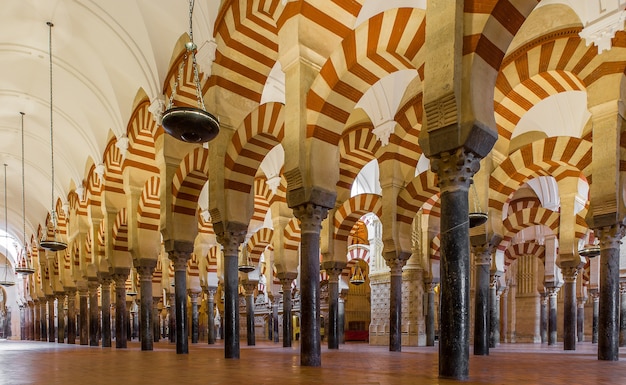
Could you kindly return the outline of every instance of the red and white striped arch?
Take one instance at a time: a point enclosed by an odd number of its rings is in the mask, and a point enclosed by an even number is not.
[[[198,233],[201,234],[211,235],[215,235],[213,227],[213,223],[209,220],[205,221],[200,207],[198,207],[196,216],[198,221]]]
[[[123,164],[122,169],[128,166],[158,174],[159,170],[155,162],[156,158],[155,149],[155,141],[164,131],[156,122],[149,110],[150,104],[150,100],[146,97],[139,102],[134,110],[127,126],[127,136],[129,140],[128,152]]]
[[[308,122],[307,138],[315,138],[333,145],[338,145],[345,124],[356,104],[371,86],[389,74],[406,69],[416,69],[422,66],[418,54],[423,46],[425,37],[424,10],[401,8],[386,11],[371,18],[346,35],[338,49],[333,52],[320,71],[319,75],[313,83],[307,97]]]
[[[524,243],[512,244],[508,246],[504,252],[505,258],[505,267],[508,268],[508,266],[520,256],[527,255],[531,255],[536,257],[543,261],[545,257],[545,247],[535,242],[526,242]]]
[[[256,231],[249,240],[247,245],[251,261],[255,265],[259,263],[260,257],[267,247],[271,247],[272,242],[274,233],[273,229],[264,227]]]
[[[376,154],[381,146],[381,143],[372,132],[373,127],[371,123],[363,123],[352,126],[344,131],[339,142],[339,180],[337,183],[337,200],[340,202],[347,200],[350,195],[353,182],[362,168],[368,163],[374,159]]]
[[[95,171],[96,166],[93,163],[87,175],[86,186],[87,194],[86,205],[90,206],[93,208],[97,207],[99,208],[101,204],[101,194],[104,186],[98,175]]]
[[[439,189],[437,185],[437,175],[428,169],[418,175],[399,192],[397,199],[397,206],[396,219],[400,234],[411,234],[413,221],[418,211],[422,209],[424,214],[436,217],[440,217],[439,198]],[[411,251],[410,236],[399,237],[401,250]]]
[[[428,259],[436,260],[440,260],[441,246],[441,235],[440,233],[433,237],[430,243],[430,258]]]
[[[334,231],[334,238],[341,241],[347,241],[353,227],[362,216],[368,213],[373,213],[380,218],[382,215],[382,200],[380,196],[376,194],[359,194],[349,199],[340,206],[336,211],[333,219]]]
[[[107,192],[107,197],[110,194],[124,194],[123,178],[122,173],[122,165],[123,159],[119,149],[116,145],[117,140],[114,136],[109,141],[105,149],[103,156],[103,163],[105,167],[104,184],[104,191]]]
[[[217,245],[210,248],[206,256],[206,265],[205,265],[207,274],[208,273],[217,273],[218,263],[218,259],[220,251],[219,245],[218,247]]]
[[[160,187],[160,177],[155,175],[149,178],[146,182],[143,188],[142,193],[137,210],[137,216],[138,228],[142,229],[158,231],[160,227],[160,201],[159,197]]]
[[[504,205],[521,185],[536,176],[552,176],[558,181],[566,177],[573,176],[579,177],[581,173],[590,181],[591,163],[591,142],[582,139],[570,137],[551,137],[540,141],[533,142],[515,151],[491,173],[489,185],[489,206],[501,212]]]
[[[209,154],[208,150],[202,147],[198,147],[185,156],[174,176],[172,183],[172,211],[175,213],[195,216],[197,208],[199,196],[204,185],[208,180],[209,164]]]
[[[163,279],[163,275],[161,258],[159,258],[158,257],[156,266],[154,272],[152,276],[152,280],[153,284],[161,284]]]
[[[127,216],[127,212],[126,208],[122,208],[118,213],[116,217],[115,223],[113,227],[113,249],[120,251],[128,251],[128,235]],[[104,224],[104,221],[101,223]]]
[[[536,225],[544,226],[551,229],[552,233],[558,236],[559,232],[560,217],[559,213],[542,207],[534,207],[530,208],[527,208],[509,215],[503,222],[503,229],[502,240],[497,248],[503,251],[507,249],[511,243],[512,240],[518,232],[528,227]]]
[[[285,250],[298,251],[301,239],[301,235],[299,222],[297,218],[293,217],[284,228],[284,244],[283,246]]]
[[[183,106],[194,107],[198,107],[196,84],[194,80],[194,74],[191,60],[186,60],[182,68],[183,72],[177,87],[173,105],[179,107]],[[165,97],[168,101],[178,78],[179,74],[186,52],[186,48],[182,47],[181,51],[170,67],[168,74],[166,76],[163,89]],[[209,83],[204,75],[201,71],[199,74],[200,87],[204,96],[209,88]]]
[[[188,277],[199,277],[200,273],[199,268],[199,261],[197,255],[194,253],[192,253],[190,258],[187,263],[187,271]]]

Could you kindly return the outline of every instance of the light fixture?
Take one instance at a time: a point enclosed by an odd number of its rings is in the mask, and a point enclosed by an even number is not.
[[[67,248],[67,244],[57,238],[57,219],[54,204],[54,159],[53,128],[53,89],[52,66],[52,32],[53,22],[47,22],[49,29],[49,60],[50,94],[50,133],[51,155],[51,216],[50,220],[52,227],[52,238],[48,238],[48,232],[46,231],[40,242],[40,246],[44,249],[49,250],[54,252],[64,250]]]
[[[196,55],[197,47],[193,41],[192,19],[194,6],[194,0],[189,0],[189,35],[190,41],[184,45],[186,49],[183,60],[180,65],[177,76],[169,100],[168,106],[162,117],[162,126],[167,133],[175,138],[185,142],[196,143],[203,143],[212,140],[219,133],[219,123],[216,117],[206,111],[200,83]],[[193,78],[196,90],[198,108],[190,107],[175,107],[173,103],[176,95],[177,89],[181,85],[184,69],[189,59],[191,59],[193,74]]]
[[[5,263],[4,276],[2,280],[0,280],[0,285],[6,287],[15,285],[15,280],[10,280],[8,273],[9,269],[8,258],[8,236],[9,238],[8,229],[8,216],[7,193],[7,165],[5,162],[4,167],[4,196],[5,218],[5,229],[4,240],[5,238],[4,246],[6,254],[5,255]]]
[[[250,259],[248,251],[246,246],[242,246],[242,263],[238,266],[238,270],[243,273],[249,273],[255,270],[255,266],[252,263]]]
[[[487,213],[483,212],[480,206],[479,198],[476,189],[474,182],[472,181],[473,201],[473,210],[469,214],[469,227],[472,228],[479,226],[487,222],[488,217]]]
[[[597,245],[592,244],[588,244],[583,247],[583,248],[579,250],[579,255],[588,258],[593,258],[599,255],[600,253],[600,247]]]
[[[358,286],[364,283],[365,282],[365,278],[360,266],[358,262],[357,263],[357,264],[353,274],[351,278],[350,279],[350,283],[356,286]]]
[[[21,116],[21,144],[22,146],[21,151],[22,157],[21,161],[22,171],[22,208],[23,230],[23,244],[18,257],[18,262],[14,271],[23,275],[29,275],[34,273],[35,269],[31,267],[28,251],[26,235],[25,214],[25,176],[24,165],[25,161],[24,138],[24,112],[20,112]]]

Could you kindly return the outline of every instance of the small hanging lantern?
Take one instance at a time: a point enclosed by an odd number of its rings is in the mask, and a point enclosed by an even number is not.
[[[469,214],[469,227],[472,228],[479,226],[487,222],[488,217],[487,213],[483,212],[481,208],[478,196],[474,182],[472,180],[473,202],[473,210]]]
[[[600,247],[597,245],[592,244],[588,244],[583,247],[583,248],[579,250],[579,255],[588,258],[593,258],[599,255],[600,253]]]
[[[243,273],[249,273],[255,270],[255,267],[252,263],[250,259],[249,254],[247,251],[247,247],[243,245],[242,250],[242,263],[238,266],[238,270]]]
[[[219,123],[216,117],[206,111],[199,78],[199,74],[196,56],[197,47],[193,40],[192,20],[194,4],[194,0],[190,0],[189,4],[189,33],[190,41],[185,44],[186,49],[183,60],[180,65],[177,77],[169,99],[168,106],[162,117],[162,126],[167,133],[175,138],[185,142],[194,143],[203,143],[212,140],[219,133]],[[184,69],[189,59],[191,60],[195,87],[198,105],[198,108],[190,107],[175,107],[173,103],[178,88],[182,81]]]
[[[350,279],[350,283],[356,286],[358,286],[364,283],[365,282],[365,278],[361,268],[359,264],[357,263],[354,273]]]

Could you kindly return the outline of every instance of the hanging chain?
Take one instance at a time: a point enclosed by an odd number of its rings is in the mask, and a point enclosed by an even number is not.
[[[4,246],[8,253],[8,215],[7,192],[7,168],[8,164],[4,163],[4,196],[5,218],[5,230],[4,239],[5,241]],[[5,273],[4,282],[7,282],[8,266],[8,254],[5,259]]]
[[[22,141],[21,145],[22,159],[22,205],[23,227],[23,236],[24,254],[25,258],[27,258],[26,254],[27,250],[26,232],[25,217],[25,168],[24,164],[25,160],[24,159],[25,155],[24,134],[24,117],[25,113],[20,111],[21,117],[21,129]]]
[[[52,180],[51,189],[51,217],[52,223],[54,227],[54,231],[56,231],[56,218],[54,206],[54,180],[55,182],[54,173],[54,146],[53,142],[54,138],[53,133],[53,97],[52,56],[52,27],[54,26],[52,22],[46,22],[49,27],[49,60],[50,94],[50,132],[51,154],[51,182]]]

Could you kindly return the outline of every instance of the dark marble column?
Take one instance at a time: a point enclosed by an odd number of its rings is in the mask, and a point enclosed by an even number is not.
[[[498,277],[494,275],[490,277],[489,296],[489,348],[495,348],[499,342],[500,336],[499,328],[500,322],[498,303],[499,303],[498,296]]]
[[[548,341],[548,296],[549,294],[546,288],[541,294],[540,305],[540,329],[541,343],[547,343]]]
[[[626,347],[626,282],[620,282],[620,308],[619,339],[619,347]]]
[[[558,287],[551,287],[547,288],[548,292],[548,345],[556,345],[557,341],[557,296],[559,289]]]
[[[41,299],[40,304],[40,326],[41,330],[40,341],[46,341],[47,339],[47,301],[49,301],[45,297]]]
[[[584,317],[585,315],[584,310],[584,306],[586,301],[584,299],[580,298],[577,302],[577,311],[576,315],[577,319],[577,341],[580,342],[584,342]]]
[[[224,294],[224,313],[222,319],[224,334],[224,338],[225,358],[239,359],[240,355],[239,332],[239,314],[238,291],[238,249],[242,242],[247,231],[247,226],[239,224],[230,224],[230,228],[226,229],[221,232],[216,231],[218,242],[223,246]]]
[[[300,256],[301,310],[301,328],[300,341],[301,355],[301,366],[321,366],[321,341],[320,308],[320,288],[319,281],[320,265],[319,261],[320,251],[320,240],[321,222],[327,215],[328,209],[312,203],[305,203],[293,208],[294,215],[300,220],[301,236]]]
[[[198,292],[190,292],[189,294],[192,308],[191,311],[192,320],[191,321],[191,343],[198,343],[199,339],[199,314],[198,299],[202,293]]]
[[[255,346],[255,327],[254,290],[258,285],[258,281],[244,281],[243,285],[245,290],[246,310],[246,324],[247,346]]]
[[[34,324],[35,326],[34,319],[34,313],[35,305],[33,301],[28,302],[28,315],[29,319],[28,326],[28,339],[32,341],[35,340],[35,336],[34,331],[35,333]]]
[[[169,259],[174,263],[175,277],[175,299],[176,319],[176,350],[177,354],[188,354],[188,337],[189,333],[187,319],[187,284],[186,280],[188,260],[190,259],[193,251],[193,244],[185,242],[175,242],[175,246],[174,250],[168,250]]]
[[[126,290],[125,283],[128,277],[129,272],[117,272],[111,276],[115,284],[115,293],[116,297],[115,306],[115,324],[116,344],[116,348],[127,348],[127,321],[126,298]]]
[[[67,323],[67,331],[68,329],[67,338],[67,344],[75,344],[76,336],[76,292],[77,292],[75,288],[70,288],[66,290],[68,300]]]
[[[338,299],[338,338],[340,344],[345,344],[345,301],[341,292]]]
[[[563,266],[562,271],[564,279],[564,284],[563,288],[564,292],[564,303],[563,307],[564,317],[564,323],[563,327],[564,333],[563,339],[564,343],[564,350],[576,350],[576,334],[577,324],[576,313],[577,309],[576,290],[576,278],[578,274],[578,268],[574,266]]]
[[[283,347],[291,347],[292,345],[293,328],[292,319],[292,283],[295,278],[295,274],[281,273],[282,278],[279,278],[281,283],[282,291],[283,319]]]
[[[438,284],[431,282],[426,284],[426,297],[427,307],[425,320],[426,336],[426,346],[435,346],[435,288]]]
[[[176,343],[176,314],[175,297],[175,293],[170,292],[168,295],[169,312],[168,325],[168,330],[169,330],[168,334],[170,343]]]
[[[27,323],[26,316],[26,306],[22,305],[19,305],[20,319],[20,340],[26,340],[26,332],[27,328],[26,323]]]
[[[472,177],[479,169],[481,160],[472,153],[460,148],[452,152],[443,152],[436,157],[431,157],[431,168],[437,173],[440,192],[441,218],[440,222],[441,244],[441,307],[439,361],[439,377],[450,378],[461,380],[467,379],[469,372],[469,340],[470,324],[469,311],[470,295],[469,291],[470,261],[468,192]]]
[[[55,342],[56,333],[55,326],[55,297],[52,295],[47,296],[48,302],[48,342]]]
[[[508,328],[508,295],[509,289],[507,286],[502,292],[500,298],[500,310],[499,312],[501,321],[500,324],[501,328],[500,333],[500,342],[507,342]]]
[[[89,345],[89,335],[88,328],[89,324],[88,319],[88,297],[89,293],[88,289],[85,284],[85,287],[78,288],[79,296],[79,335],[80,345]]]
[[[272,323],[273,337],[273,341],[276,343],[280,342],[279,337],[279,331],[278,312],[280,301],[280,297],[276,296],[274,299],[272,307]]]
[[[33,334],[33,340],[35,341],[39,341],[41,337],[41,327],[40,308],[40,304],[38,299],[34,301],[33,312],[33,325],[34,329]]]
[[[215,318],[214,306],[215,306],[214,300],[215,296],[216,288],[209,287],[207,291],[207,301],[208,323],[208,344],[215,344],[216,340],[215,322],[214,318]]]
[[[89,346],[99,346],[99,342],[98,337],[100,319],[99,315],[98,292],[98,288],[100,287],[100,283],[97,281],[88,281],[89,293]]]
[[[102,277],[100,281],[101,285],[101,329],[102,347],[112,347],[112,338],[111,315],[111,286],[112,280],[110,276],[107,275]]]
[[[65,312],[64,308],[65,304],[65,292],[56,292],[55,294],[57,306],[57,343],[65,343]]]
[[[328,328],[324,331],[328,339],[328,349],[339,349],[339,317],[338,313],[339,291],[339,278],[343,269],[346,265],[346,262],[328,261],[322,263],[322,267],[327,273],[329,278],[328,283],[328,307],[329,311],[328,316]]]
[[[152,280],[154,271],[157,263],[156,259],[143,258],[138,261],[137,272],[139,274],[140,282],[140,307],[139,326],[141,345],[141,351],[149,351],[153,350],[153,344],[154,340],[153,333],[154,329],[153,320],[153,299]]]
[[[402,344],[402,329],[401,325],[402,321],[402,268],[405,266],[408,256],[400,256],[396,257],[396,252],[394,251],[384,255],[385,260],[390,269],[390,299],[389,303],[390,308],[389,339],[389,351],[400,352]]]
[[[159,312],[158,305],[160,301],[160,297],[154,297],[153,295],[152,302],[152,322],[153,338],[153,342],[159,342],[160,338],[160,316]]]
[[[602,227],[596,230],[597,237],[600,241],[600,270],[598,334],[598,360],[617,361],[619,358],[619,272],[620,268],[619,261],[621,238],[623,237],[625,228],[621,223],[613,226]]]
[[[593,290],[589,293],[592,297],[592,343],[594,344],[598,343],[598,330],[599,308],[599,293],[597,290]]]
[[[490,278],[491,256],[491,248],[489,244],[472,245],[475,261],[475,302],[474,325],[474,346],[473,355],[489,355],[490,341]]]

